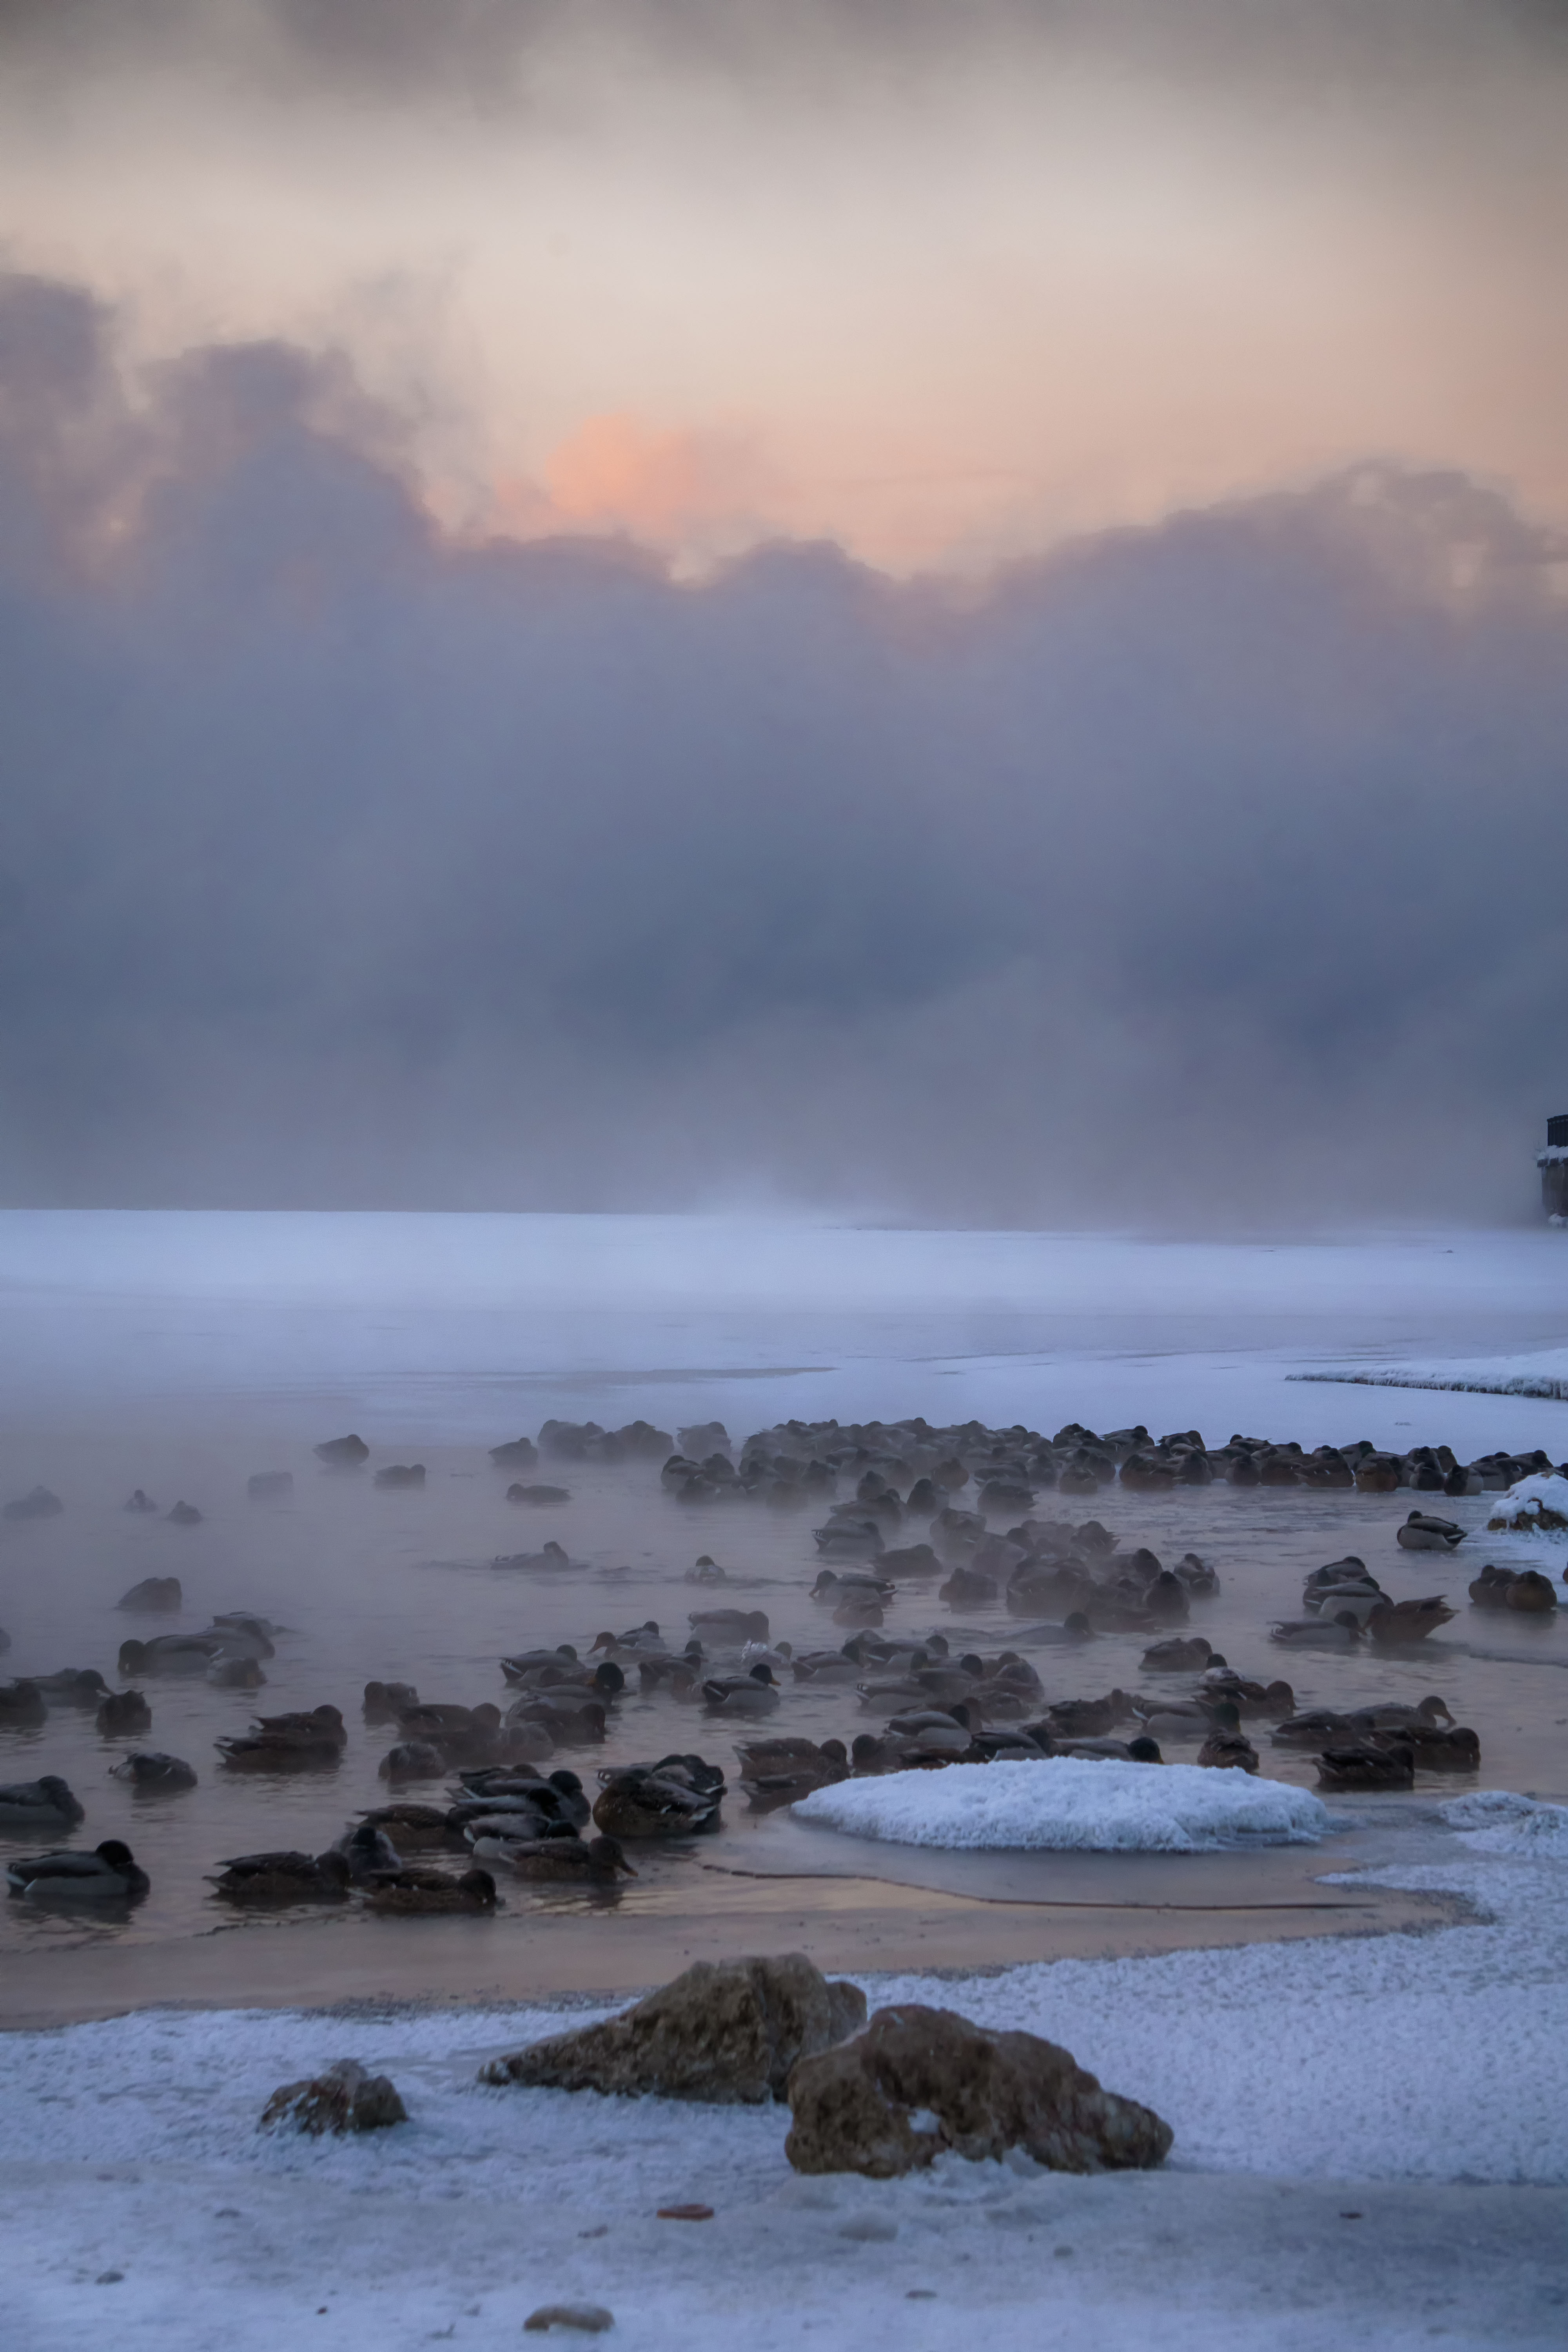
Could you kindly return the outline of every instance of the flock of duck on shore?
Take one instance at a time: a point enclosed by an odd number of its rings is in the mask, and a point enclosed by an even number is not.
[[[362,1811],[327,1852],[271,1851],[226,1858],[213,1876],[216,1898],[243,1906],[356,1900],[382,1916],[485,1913],[498,1904],[498,1879],[606,1888],[636,1872],[625,1847],[712,1831],[728,1790],[724,1769],[692,1748],[597,1771],[595,1794],[556,1755],[601,1744],[628,1689],[692,1709],[712,1731],[737,1730],[738,1785],[752,1808],[769,1809],[853,1775],[1065,1756],[1162,1765],[1164,1743],[1194,1743],[1199,1767],[1258,1770],[1251,1725],[1266,1727],[1273,1746],[1315,1755],[1319,1785],[1331,1790],[1410,1789],[1415,1771],[1474,1772],[1480,1741],[1437,1695],[1343,1710],[1299,1708],[1289,1682],[1243,1675],[1202,1635],[1180,1630],[1220,1586],[1213,1566],[1190,1550],[1169,1567],[1142,1545],[1126,1553],[1100,1521],[1034,1517],[1037,1489],[1087,1495],[1118,1483],[1136,1492],[1212,1482],[1462,1495],[1501,1490],[1553,1468],[1545,1455],[1490,1455],[1461,1466],[1445,1446],[1394,1456],[1363,1444],[1312,1452],[1238,1436],[1212,1450],[1192,1431],[1153,1441],[1142,1426],[1100,1436],[1073,1423],[1047,1442],[1037,1432],[898,1423],[786,1423],[746,1440],[736,1461],[720,1423],[668,1434],[638,1422],[619,1432],[559,1422],[490,1451],[497,1467],[658,1458],[662,1486],[688,1504],[758,1498],[779,1508],[826,1501],[812,1599],[847,1638],[818,1647],[773,1641],[765,1612],[722,1603],[723,1570],[705,1554],[688,1575],[710,1595],[676,1636],[652,1620],[584,1643],[521,1650],[499,1661],[508,1706],[426,1700],[412,1685],[370,1681],[362,1695],[363,1723],[393,1734],[379,1767],[389,1801]],[[1270,1639],[1283,1649],[1407,1648],[1455,1616],[1443,1595],[1393,1601],[1359,1556],[1348,1555],[1306,1576],[1300,1617],[1274,1623]],[[225,1688],[260,1687],[280,1629],[255,1612],[229,1612],[201,1631],[126,1639],[118,1657],[121,1677],[201,1676]],[[53,1707],[92,1707],[102,1737],[135,1738],[153,1727],[142,1688],[111,1689],[96,1668],[70,1668],[0,1685],[0,1729],[37,1730]],[[323,1706],[268,1717],[216,1742],[224,1772],[271,1774],[335,1769],[349,1738],[341,1710]],[[45,1902],[135,1902],[149,1882],[122,1841],[18,1857],[6,1869],[12,1893]],[[1079,1649],[1107,1633],[1152,1635],[1141,1659],[1152,1688],[1051,1701],[1025,1649]],[[948,1606],[996,1605],[1033,1621],[997,1651],[882,1631],[898,1587],[931,1584]],[[798,1687],[844,1690],[879,1727],[819,1742],[757,1728]],[[87,1811],[61,1776],[0,1785],[0,1834],[70,1832]],[[1469,1585],[1472,1604],[1542,1613],[1558,1605],[1548,1576],[1488,1565]],[[110,1769],[141,1796],[175,1796],[198,1781],[191,1763],[154,1749],[132,1748]],[[1449,1552],[1467,1538],[1456,1523],[1415,1509],[1395,1532],[1403,1549]],[[182,1609],[179,1579],[147,1577],[121,1598],[121,1609],[153,1616]],[[493,1562],[501,1570],[583,1567],[552,1544]],[[327,1468],[361,1468],[370,1451],[356,1434],[315,1448]],[[64,1506],[41,1488],[5,1508],[9,1518],[52,1517]],[[517,1483],[507,1493],[519,1505],[569,1500],[567,1488]],[[398,1463],[374,1474],[382,1486],[422,1486],[424,1465]],[[291,1492],[291,1474],[268,1471],[249,1480],[254,1501]],[[445,1780],[438,1802],[395,1793]],[[193,1525],[202,1515],[183,1502],[167,1517]],[[157,1509],[139,1488],[126,1508]],[[826,1502],[847,1476],[854,1495]],[[1023,1513],[1001,1533],[991,1519]]]

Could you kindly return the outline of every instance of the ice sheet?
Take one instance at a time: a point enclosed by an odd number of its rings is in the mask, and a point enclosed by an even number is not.
[[[1253,1841],[1273,1843],[1311,1843],[1330,1828],[1330,1816],[1322,1802],[1303,1789],[1235,1769],[1062,1758],[950,1767],[939,1772],[914,1770],[851,1781],[817,1790],[794,1806],[797,1820],[910,1845],[966,1849],[1056,1849],[1102,1852],[1201,1852]]]

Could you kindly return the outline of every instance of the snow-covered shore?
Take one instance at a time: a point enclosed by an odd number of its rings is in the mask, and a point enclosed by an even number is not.
[[[1153,2105],[1177,2132],[1164,2174],[1076,2181],[1018,2166],[953,2166],[900,2183],[795,2179],[784,2159],[784,2115],[477,2087],[479,2059],[590,2011],[448,2010],[142,2013],[117,2021],[0,2038],[0,2204],[9,2242],[5,2291],[16,2342],[42,2352],[100,2342],[186,2352],[500,2342],[541,2303],[592,2301],[616,2312],[616,2340],[654,2352],[820,2342],[942,2347],[976,2327],[998,2352],[1038,2346],[1042,2327],[1095,2347],[1240,2347],[1267,2327],[1271,2344],[1313,2352],[1351,2328],[1383,2344],[1557,2344],[1568,2309],[1568,1871],[1562,1861],[1471,1850],[1461,1824],[1440,1835],[1440,1859],[1401,1865],[1397,1882],[1458,1890],[1478,1908],[1478,1923],[1419,1935],[1038,1966],[963,1979],[865,1979],[872,2001],[922,1999],[1058,2039],[1110,2085]],[[331,2147],[258,2137],[255,2119],[275,2084],[349,2053],[393,2074],[408,2104],[408,2126]],[[658,2206],[695,2199],[716,2208],[711,2222],[659,2221]]]

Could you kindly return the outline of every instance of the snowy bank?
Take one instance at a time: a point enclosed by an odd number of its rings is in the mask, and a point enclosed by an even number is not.
[[[1450,2347],[1556,2347],[1568,2303],[1568,1993],[1558,1958],[1568,1935],[1568,1871],[1563,1861],[1466,1850],[1471,1832],[1404,1811],[1410,1860],[1381,1878],[1468,1895],[1478,1921],[1429,1933],[1032,1966],[962,1981],[917,1976],[863,1979],[874,2005],[921,2000],[1058,2041],[1106,2083],[1154,2105],[1177,2132],[1164,2173],[1079,2179],[1007,2164],[941,2163],[929,2174],[885,2183],[790,2174],[781,2108],[721,2109],[477,2085],[480,2060],[594,2012],[349,2007],[332,2013],[152,2011],[51,2032],[0,2035],[0,2193],[8,2223],[6,2323],[27,2351],[267,2352],[306,2341],[321,2352],[407,2352],[434,2339],[492,2347],[542,2303],[605,2305],[628,2352],[784,2352],[811,2336],[828,2347],[892,2341],[923,2352],[976,2332],[994,2352],[1034,2352],[1047,2336],[1110,2352],[1313,2351],[1352,2338],[1405,2352],[1440,2335]],[[275,2085],[348,2053],[394,2076],[411,2121],[354,2143],[300,2143],[258,2134],[257,2116]],[[1444,1809],[1503,1828],[1559,1810],[1491,1793]],[[713,2206],[710,2223],[664,2222],[658,2209],[685,2200]]]
[[[826,1827],[908,1845],[961,1849],[1075,1850],[1102,1852],[1204,1852],[1251,1843],[1314,1843],[1331,1824],[1323,1803],[1305,1790],[1237,1770],[1062,1758],[950,1767],[940,1772],[914,1770],[851,1781],[819,1790],[793,1807],[796,1818]]]

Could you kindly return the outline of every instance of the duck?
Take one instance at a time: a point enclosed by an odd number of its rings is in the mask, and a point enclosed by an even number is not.
[[[1202,1636],[1184,1637],[1174,1636],[1155,1643],[1143,1653],[1141,1664],[1146,1669],[1161,1672],[1201,1671],[1207,1667],[1213,1654],[1212,1645]]]
[[[688,1617],[689,1626],[700,1641],[704,1638],[718,1643],[738,1646],[749,1640],[766,1641],[772,1638],[769,1619],[763,1611],[725,1608],[690,1612]]]
[[[37,1728],[47,1720],[47,1702],[35,1682],[25,1678],[0,1685],[0,1728],[17,1729]]]
[[[1392,1737],[1410,1743],[1415,1761],[1423,1770],[1444,1772],[1452,1771],[1469,1772],[1479,1769],[1481,1759],[1479,1735],[1470,1727],[1458,1725],[1441,1726],[1420,1722],[1405,1727]]]
[[[398,1720],[404,1713],[419,1706],[418,1692],[414,1685],[374,1680],[364,1685],[362,1711],[365,1725],[373,1727]]]
[[[110,1738],[148,1731],[152,1728],[153,1718],[152,1710],[143,1693],[129,1688],[123,1691],[108,1693],[97,1711],[96,1728],[100,1737]]]
[[[1110,1732],[1135,1711],[1133,1700],[1118,1687],[1099,1699],[1072,1699],[1056,1702],[1047,1709],[1047,1727],[1054,1738],[1095,1738]]]
[[[495,1912],[499,1900],[494,1878],[489,1871],[475,1864],[458,1875],[433,1871],[401,1871],[374,1882],[365,1898],[364,1909],[382,1916],[484,1915]]]
[[[1060,1623],[1036,1624],[1021,1629],[1018,1638],[1026,1640],[1034,1646],[1057,1647],[1076,1647],[1097,1638],[1094,1626],[1087,1613],[1079,1609],[1067,1614]]]
[[[1215,1697],[1232,1700],[1244,1718],[1249,1715],[1263,1715],[1278,1720],[1292,1716],[1296,1709],[1296,1696],[1291,1684],[1278,1678],[1266,1684],[1242,1676],[1228,1667],[1211,1661],[1210,1667],[1200,1679],[1199,1697]]]
[[[1175,1564],[1173,1571],[1192,1598],[1207,1599],[1216,1597],[1220,1589],[1220,1580],[1214,1566],[1194,1553],[1188,1551]]]
[[[109,1686],[100,1672],[92,1668],[68,1669],[52,1674],[31,1677],[34,1684],[48,1703],[96,1707],[109,1694]]]
[[[268,1679],[258,1662],[252,1655],[225,1656],[220,1654],[213,1658],[207,1669],[205,1679],[213,1687],[230,1689],[255,1689],[263,1686]]]
[[[1403,1729],[1418,1727],[1436,1727],[1454,1725],[1456,1719],[1447,1703],[1437,1694],[1429,1694],[1417,1702],[1381,1701],[1348,1712],[1347,1719],[1358,1732],[1369,1730]]]
[[[1321,1749],[1327,1741],[1353,1738],[1356,1727],[1346,1715],[1329,1708],[1317,1708],[1295,1714],[1273,1727],[1270,1735],[1272,1742],[1279,1746],[1305,1749]]]
[[[337,1763],[347,1741],[342,1716],[336,1707],[325,1704],[310,1711],[297,1711],[268,1718],[256,1718],[247,1733],[221,1736],[216,1743],[227,1769],[285,1769],[294,1767]]]
[[[1270,1628],[1269,1638],[1281,1645],[1300,1648],[1317,1647],[1334,1649],[1352,1649],[1361,1639],[1362,1629],[1355,1616],[1348,1612],[1333,1618],[1309,1618],[1298,1621],[1277,1621]]]
[[[395,1744],[378,1765],[378,1777],[392,1782],[412,1780],[437,1780],[447,1768],[442,1751],[429,1742],[422,1740],[402,1740]]]
[[[1111,1760],[1162,1764],[1164,1760],[1157,1741],[1145,1733],[1126,1741],[1111,1738],[1071,1740],[1054,1742],[1049,1752],[1055,1756],[1084,1760]]]
[[[562,1570],[585,1570],[589,1563],[573,1559],[558,1541],[548,1539],[538,1553],[493,1557],[490,1565],[494,1570],[508,1571]]]
[[[493,1855],[518,1876],[532,1880],[609,1885],[617,1874],[637,1875],[615,1836],[603,1833],[585,1843],[573,1832],[547,1839],[497,1847]]]
[[[702,1682],[701,1694],[708,1714],[753,1717],[774,1710],[779,1704],[779,1693],[771,1666],[760,1663],[742,1676],[712,1678]]]
[[[128,1783],[138,1795],[174,1793],[197,1786],[197,1773],[187,1761],[160,1751],[135,1751],[124,1757],[110,1768],[110,1776]]]
[[[1365,1620],[1365,1630],[1371,1640],[1377,1643],[1408,1643],[1423,1639],[1453,1619],[1456,1613],[1442,1596],[1430,1596],[1419,1599],[1408,1599],[1394,1603],[1382,1600]]]
[[[140,1900],[150,1889],[148,1874],[135,1862],[130,1847],[111,1838],[90,1852],[68,1850],[17,1859],[7,1865],[6,1877],[13,1894],[50,1902],[121,1902]]]
[[[158,1504],[138,1486],[122,1507],[125,1512],[137,1516],[156,1515],[159,1509]]]
[[[590,1818],[590,1802],[579,1776],[568,1768],[558,1768],[545,1776],[499,1767],[463,1770],[457,1776],[463,1799],[521,1797],[552,1819],[580,1829]]]
[[[1415,1510],[1396,1531],[1396,1540],[1402,1549],[1415,1550],[1451,1550],[1466,1539],[1467,1531],[1457,1524]]]
[[[957,1756],[966,1753],[972,1744],[972,1727],[968,1707],[960,1701],[949,1710],[919,1710],[892,1718],[886,1727],[886,1735],[891,1741],[910,1743],[928,1753]]]
[[[85,1809],[62,1777],[51,1773],[30,1781],[0,1785],[0,1830],[9,1832],[75,1828],[85,1817]]]
[[[336,1902],[345,1899],[353,1874],[349,1859],[335,1848],[314,1856],[298,1850],[278,1850],[225,1859],[213,1882],[216,1895],[230,1902],[259,1905],[316,1901]]]
[[[580,1746],[602,1743],[606,1735],[606,1708],[602,1697],[577,1691],[529,1690],[512,1705],[505,1720],[509,1736],[541,1727],[548,1731],[553,1743]]]
[[[593,1807],[593,1819],[599,1831],[616,1837],[648,1838],[689,1835],[716,1825],[724,1788],[721,1779],[717,1789],[699,1789],[678,1759],[668,1759],[662,1765],[620,1767],[600,1773],[601,1791]]]
[[[1233,1703],[1222,1702],[1215,1710],[1214,1727],[1201,1747],[1195,1760],[1198,1766],[1214,1769],[1237,1769],[1253,1775],[1258,1771],[1259,1760],[1256,1748],[1241,1731],[1239,1715]]]
[[[154,1577],[143,1579],[127,1591],[115,1606],[119,1611],[151,1613],[175,1613],[183,1607],[183,1590],[178,1577]]]
[[[407,1801],[370,1809],[359,1815],[360,1822],[385,1834],[399,1853],[429,1851],[460,1852],[467,1850],[460,1832],[450,1826],[447,1806]]]
[[[365,1882],[382,1874],[399,1872],[403,1867],[403,1859],[384,1824],[363,1818],[345,1831],[331,1849],[342,1856],[348,1865],[350,1876],[357,1882]]]
[[[736,1750],[741,1767],[741,1784],[754,1809],[793,1801],[818,1788],[836,1784],[850,1776],[848,1756],[843,1741],[832,1738],[818,1744],[803,1738],[785,1738],[740,1743]]]
[[[1330,1748],[1319,1756],[1317,1765],[1319,1786],[1332,1790],[1371,1790],[1384,1789],[1409,1789],[1414,1783],[1414,1760],[1411,1747],[1403,1743],[1366,1741]]]

